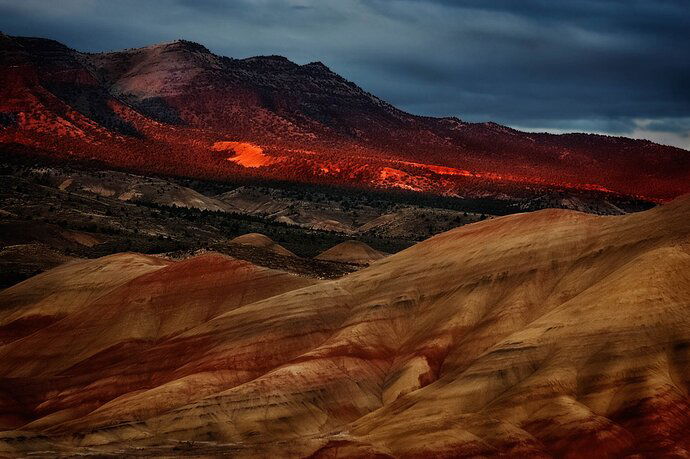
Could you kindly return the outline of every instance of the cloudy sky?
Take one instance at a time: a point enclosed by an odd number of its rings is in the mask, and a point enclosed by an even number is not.
[[[83,51],[112,50],[183,38],[202,43],[216,53],[239,58],[261,54],[281,54],[299,63],[320,60],[338,73],[405,110],[424,115],[453,115],[468,121],[495,121],[522,129],[554,132],[581,131],[633,136],[690,149],[690,6],[688,0],[114,0],[0,0],[0,30],[7,34],[51,37]]]

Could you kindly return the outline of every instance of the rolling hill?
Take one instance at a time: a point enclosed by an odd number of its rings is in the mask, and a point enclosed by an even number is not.
[[[359,241],[349,240],[328,249],[315,257],[316,259],[335,261],[363,265],[367,265],[384,258],[386,254],[376,250],[364,243]]]
[[[249,233],[237,237],[231,240],[231,243],[263,248],[279,255],[294,257],[294,254],[266,236],[258,233]]]
[[[3,454],[195,455],[350,457],[448,457],[507,454],[524,457],[559,457],[684,456],[689,448],[690,337],[690,200],[687,196],[647,211],[623,216],[595,216],[567,210],[547,210],[490,219],[445,232],[337,280],[324,281],[302,278],[212,253],[178,262],[128,253],[87,261],[73,261],[0,292],[3,344],[0,348],[1,419],[0,450]]]

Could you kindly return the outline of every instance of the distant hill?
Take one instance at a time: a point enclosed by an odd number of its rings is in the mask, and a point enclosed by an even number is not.
[[[236,237],[229,242],[236,244],[247,245],[264,249],[275,253],[281,255],[294,257],[296,255],[275,242],[267,236],[257,233],[249,233]]]
[[[405,113],[336,74],[320,62],[299,65],[277,55],[237,59],[215,55],[201,45],[184,40],[109,53],[90,54],[78,52],[50,39],[1,36],[0,41],[0,145],[4,154],[37,154],[72,160],[93,161],[134,171],[220,180],[241,177],[422,192],[468,197],[525,195],[530,200],[549,190],[590,191],[604,198],[622,195],[653,201],[665,201],[690,190],[690,152],[641,140],[582,134],[559,135],[526,133],[493,123],[468,123],[455,118],[423,117]]]
[[[345,241],[323,252],[314,258],[323,260],[349,263],[363,265],[367,265],[385,257],[385,254],[372,248],[363,242],[355,241]]]

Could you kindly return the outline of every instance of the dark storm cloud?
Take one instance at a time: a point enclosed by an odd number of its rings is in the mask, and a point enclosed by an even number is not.
[[[577,130],[632,135],[690,148],[690,17],[687,0],[290,0],[123,0],[116,2],[104,0],[0,0],[0,29],[6,33],[50,36],[78,49],[93,51],[137,46],[179,38],[201,42],[215,52],[236,57],[264,54],[282,54],[300,63],[321,60],[337,72],[390,102],[414,113],[457,116],[470,121],[492,120],[527,129],[560,131]]]

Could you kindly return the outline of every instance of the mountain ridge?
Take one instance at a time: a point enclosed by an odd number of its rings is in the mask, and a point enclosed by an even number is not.
[[[299,65],[281,56],[260,56],[238,59],[215,55],[202,45],[184,40],[106,53],[81,53],[52,40],[3,36],[0,76],[5,85],[0,104],[1,118],[11,120],[0,133],[0,144],[22,145],[38,153],[70,158],[87,158],[134,170],[221,180],[239,176],[388,189],[399,189],[449,195],[468,196],[530,194],[551,190],[582,190],[641,198],[655,202],[667,200],[690,190],[690,153],[681,149],[628,138],[585,134],[526,133],[494,123],[467,123],[455,117],[436,118],[407,114],[331,71],[324,63],[315,62]],[[212,151],[218,141],[244,142],[258,147],[271,159],[253,170],[232,163]]]

